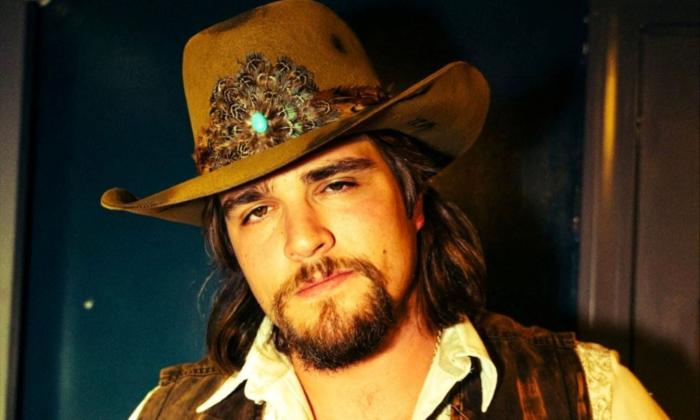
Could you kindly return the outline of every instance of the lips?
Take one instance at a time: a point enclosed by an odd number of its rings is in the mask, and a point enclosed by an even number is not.
[[[342,270],[334,272],[327,276],[317,279],[308,280],[301,285],[295,295],[302,296],[312,296],[334,288],[339,285],[354,272],[351,270]]]

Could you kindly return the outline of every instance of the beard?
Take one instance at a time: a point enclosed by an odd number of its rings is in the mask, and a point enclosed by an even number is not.
[[[296,275],[287,281],[275,295],[272,308],[274,320],[279,330],[277,345],[280,350],[293,353],[308,367],[319,370],[336,370],[348,366],[369,356],[379,349],[385,338],[395,324],[396,318],[392,301],[386,289],[386,282],[381,272],[370,262],[360,258],[338,259],[325,257],[315,264],[302,266]],[[369,287],[361,300],[352,311],[344,310],[332,297],[318,303],[318,316],[316,320],[303,326],[291,319],[286,312],[288,302],[301,285],[319,271],[325,278],[336,271],[350,269],[356,274],[360,274],[369,281]]]

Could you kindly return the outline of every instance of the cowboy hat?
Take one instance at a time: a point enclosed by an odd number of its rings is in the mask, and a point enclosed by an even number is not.
[[[382,92],[378,78],[359,41],[349,27],[327,7],[310,0],[284,0],[262,6],[206,29],[192,37],[185,46],[183,60],[183,80],[195,145],[194,157],[198,173],[195,177],[141,199],[121,188],[110,189],[101,196],[103,207],[201,226],[202,211],[207,197],[254,180],[272,172],[343,136],[376,130],[395,130],[415,138],[439,153],[454,158],[468,149],[479,135],[490,103],[488,84],[478,70],[464,62],[451,63],[400,93],[389,97]]]

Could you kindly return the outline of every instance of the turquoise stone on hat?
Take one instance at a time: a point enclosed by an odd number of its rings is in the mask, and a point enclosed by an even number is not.
[[[260,112],[254,112],[251,117],[251,125],[254,131],[258,133],[265,133],[268,129],[268,122],[264,115]]]

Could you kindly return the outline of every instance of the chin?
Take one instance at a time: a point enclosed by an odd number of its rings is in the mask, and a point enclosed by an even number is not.
[[[289,351],[310,368],[321,370],[338,370],[358,362],[371,355],[379,349],[383,343],[384,339],[395,325],[395,319],[392,302],[384,287],[371,283],[375,285],[366,293],[362,303],[349,308],[342,304],[346,299],[340,300],[338,296],[329,297],[313,304],[313,309],[306,306],[303,311],[281,311],[276,318],[281,335]],[[301,319],[313,321],[304,323]]]

